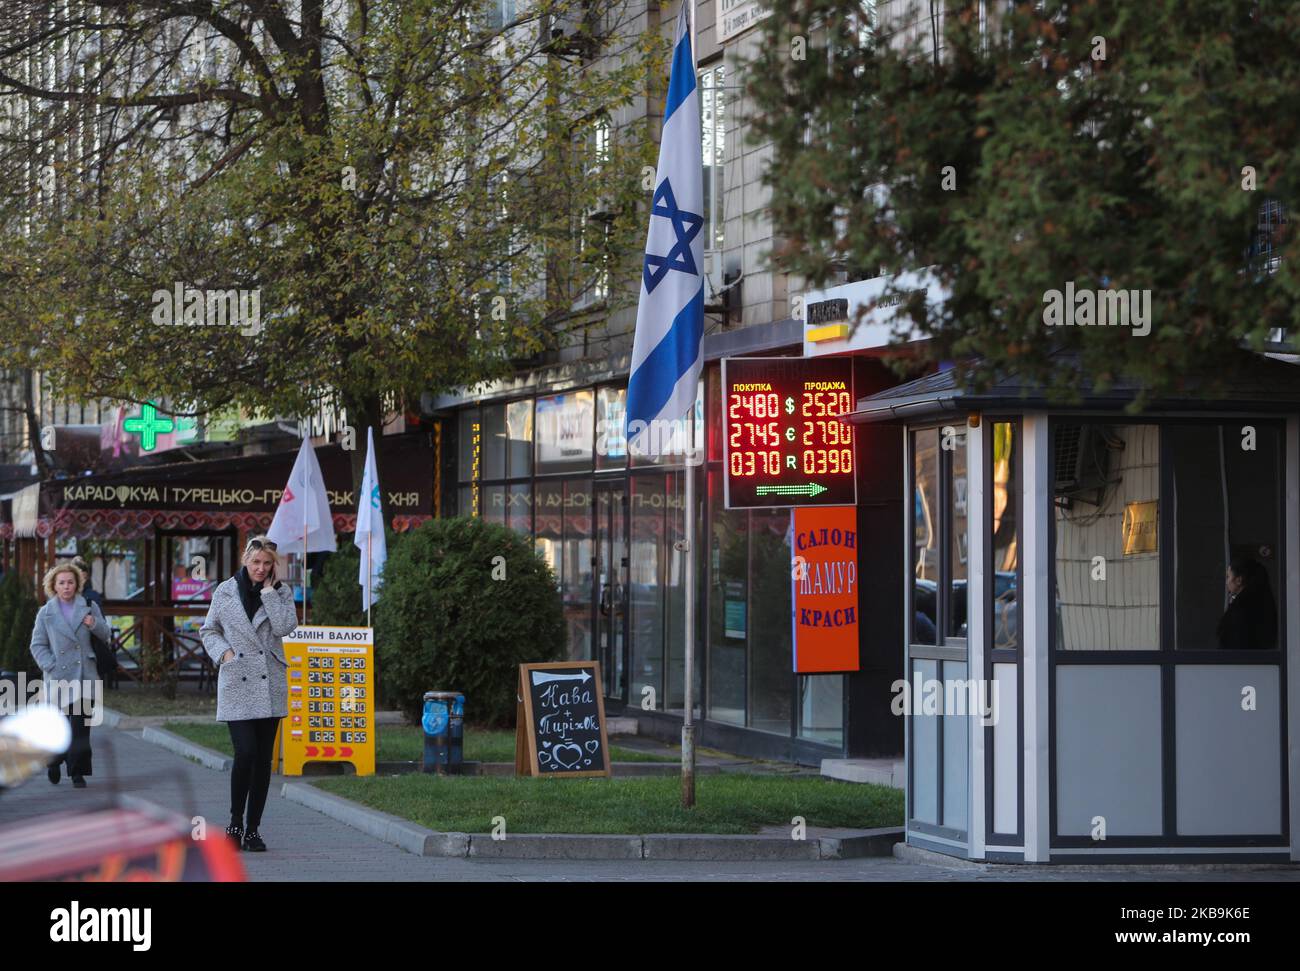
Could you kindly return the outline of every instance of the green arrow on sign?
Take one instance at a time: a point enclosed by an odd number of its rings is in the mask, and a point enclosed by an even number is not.
[[[828,488],[816,483],[809,483],[805,485],[761,485],[756,487],[756,495],[804,495],[812,497],[829,490]]]

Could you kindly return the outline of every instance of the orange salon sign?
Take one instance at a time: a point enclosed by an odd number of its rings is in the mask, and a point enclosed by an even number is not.
[[[794,670],[797,674],[859,671],[859,640],[856,507],[842,507],[797,507],[793,509],[792,580]]]

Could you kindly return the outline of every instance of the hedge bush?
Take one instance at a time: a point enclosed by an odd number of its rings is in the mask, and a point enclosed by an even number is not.
[[[377,650],[388,701],[417,722],[426,690],[457,690],[466,696],[466,716],[477,724],[510,726],[514,719],[518,664],[560,659],[564,648],[564,622],[553,571],[535,554],[531,540],[508,528],[473,518],[431,519],[407,534],[387,558],[383,595],[374,610]]]
[[[311,606],[311,618],[314,623],[331,626],[364,626],[366,621],[365,613],[361,606],[360,586],[357,580],[359,568],[359,551],[352,545],[350,537],[340,537],[338,551],[329,555],[319,576],[312,575]]]
[[[25,671],[30,675],[39,674],[39,669],[30,653],[31,635],[39,605],[33,592],[29,590],[16,571],[9,570],[0,581],[0,670]]]

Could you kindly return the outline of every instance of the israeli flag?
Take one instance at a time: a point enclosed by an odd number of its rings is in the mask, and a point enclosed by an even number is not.
[[[644,455],[663,455],[664,428],[681,429],[672,440],[689,443],[688,411],[693,417],[702,360],[704,286],[703,265],[703,179],[699,98],[686,4],[684,0],[677,22],[664,122],[643,269],[626,408],[628,449]]]

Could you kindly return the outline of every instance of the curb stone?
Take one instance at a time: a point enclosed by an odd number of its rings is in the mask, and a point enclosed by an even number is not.
[[[531,834],[509,835],[507,830],[506,839],[495,840],[490,835],[472,834],[469,839],[469,857],[474,858],[497,859],[604,860],[638,860],[643,858],[642,836],[578,834]]]
[[[126,731],[138,730],[143,727],[138,718],[126,715],[120,712],[105,706],[102,710],[103,714],[103,723],[106,727]]]
[[[369,835],[419,856],[464,857],[470,854],[470,838],[467,834],[434,831],[396,816],[369,808],[305,783],[284,782],[281,789],[282,797],[310,808]]]
[[[158,745],[183,756],[193,759],[208,768],[220,771],[229,771],[233,763],[233,758],[216,751],[197,744],[164,729],[152,726],[144,726],[142,734],[142,740]]]
[[[105,706],[103,710],[103,722],[106,727],[126,731],[138,731],[146,727],[159,727],[169,722],[178,723],[214,723],[216,714],[182,715],[159,715],[147,716],[129,715]]]
[[[626,762],[612,762],[611,767],[612,774],[617,777],[654,777],[680,774],[680,766],[674,763]],[[460,775],[467,776],[515,777],[516,773],[515,762],[490,762],[466,761]],[[421,761],[376,761],[375,772],[379,775],[413,774],[423,772]],[[697,766],[696,775],[716,775],[722,771],[718,765]]]
[[[518,834],[495,841],[490,835],[435,831],[396,816],[360,804],[307,783],[283,782],[280,795],[414,854],[429,857],[468,857],[482,859],[627,860],[645,859],[660,860],[727,861],[834,860],[868,856],[888,856],[895,841],[901,838],[902,828],[842,831],[846,835],[794,841],[782,836],[693,834],[608,835],[604,834]]]

